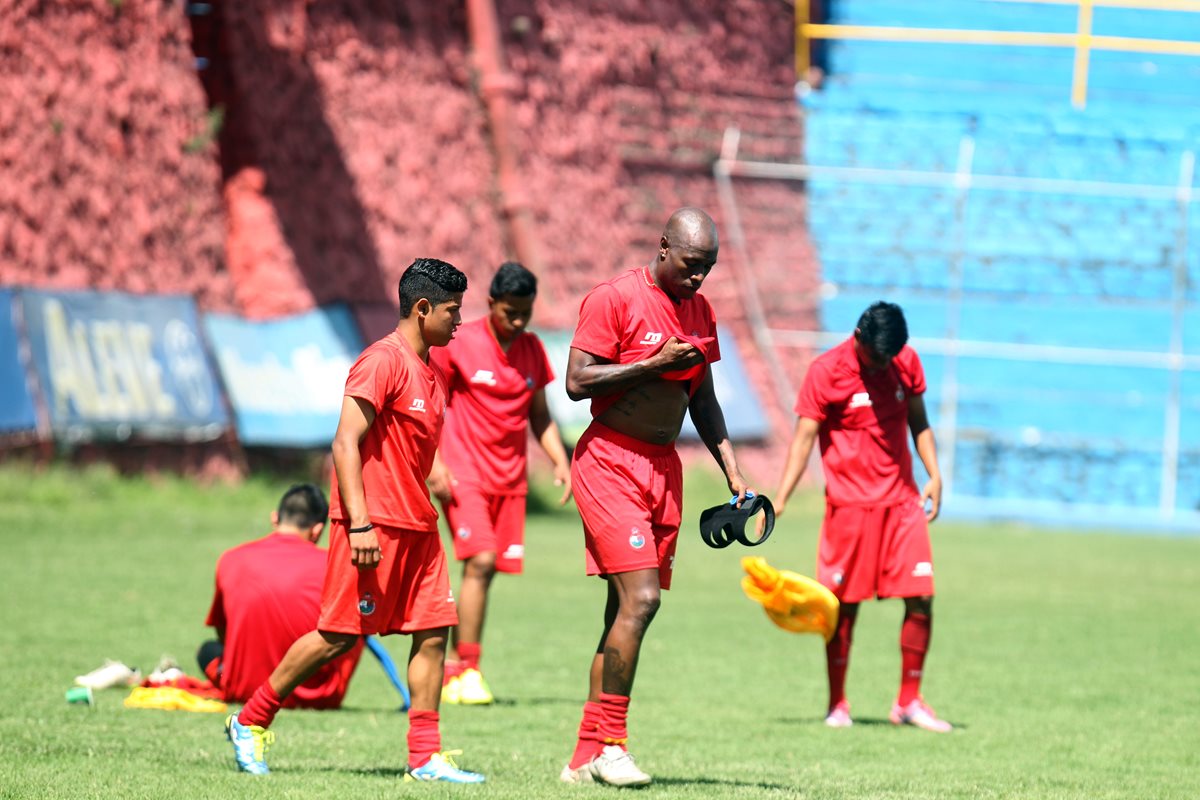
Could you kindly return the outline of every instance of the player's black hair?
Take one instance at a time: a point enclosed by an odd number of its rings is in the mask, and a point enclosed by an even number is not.
[[[860,343],[870,348],[878,354],[887,358],[894,358],[908,341],[909,335],[906,321],[902,309],[896,304],[880,301],[868,307],[860,317],[857,324],[858,336]]]
[[[506,295],[517,297],[529,297],[537,294],[537,279],[534,274],[518,262],[508,261],[501,264],[492,280],[489,290],[489,296],[494,299],[498,299]]]
[[[447,262],[431,258],[418,258],[405,270],[399,282],[398,292],[401,318],[407,318],[415,304],[422,299],[426,299],[435,306],[452,299],[454,294],[463,293],[467,288],[467,279],[465,274]]]
[[[288,489],[281,498],[277,511],[280,523],[291,525],[303,529],[325,522],[328,516],[329,506],[325,496],[320,488],[310,483],[295,484]]]

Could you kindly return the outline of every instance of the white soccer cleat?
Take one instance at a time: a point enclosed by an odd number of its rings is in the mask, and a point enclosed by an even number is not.
[[[937,717],[933,711],[919,696],[905,706],[895,704],[890,712],[889,719],[894,725],[911,725],[931,732],[944,733],[950,732],[953,728],[952,724]]]
[[[598,782],[614,786],[645,786],[651,784],[652,778],[637,767],[632,756],[627,750],[615,745],[607,745],[589,764],[591,775]]]
[[[844,728],[851,727],[853,723],[850,713],[850,708],[849,703],[843,700],[830,709],[824,720],[825,725],[832,728]]]
[[[585,764],[575,769],[570,768],[569,764],[562,769],[559,778],[563,783],[572,784],[590,784],[595,782],[590,769],[590,764]]]
[[[173,657],[168,655],[163,655],[157,665],[154,671],[147,676],[148,680],[153,683],[166,683],[184,677],[185,674]]]
[[[105,661],[104,665],[84,675],[77,676],[74,680],[75,684],[95,690],[108,688],[116,686],[129,686],[139,684],[142,676],[136,669],[131,668],[123,663],[109,659]]]

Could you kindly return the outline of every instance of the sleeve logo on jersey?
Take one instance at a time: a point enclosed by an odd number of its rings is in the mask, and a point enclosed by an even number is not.
[[[903,387],[898,386],[896,390],[895,397],[897,402],[903,402],[905,398]]]
[[[873,405],[870,396],[868,392],[859,392],[852,395],[849,404],[849,408],[871,407]]]
[[[420,398],[414,398],[408,410],[417,413],[426,413],[425,400]]]
[[[660,332],[655,332],[651,331],[646,333],[643,339],[638,343],[641,345],[656,345],[662,342],[663,334]]]
[[[480,369],[471,377],[469,382],[472,384],[478,384],[490,386],[495,386],[497,382],[493,371]]]

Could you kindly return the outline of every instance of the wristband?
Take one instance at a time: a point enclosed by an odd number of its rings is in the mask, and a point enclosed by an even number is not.
[[[353,527],[348,528],[348,533],[361,533],[369,531],[373,529],[374,527],[373,523],[369,522],[365,525],[357,528]]]

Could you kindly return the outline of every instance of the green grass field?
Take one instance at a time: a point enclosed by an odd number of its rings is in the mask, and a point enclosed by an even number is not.
[[[644,647],[630,719],[633,751],[656,780],[640,797],[701,798],[1192,798],[1200,796],[1197,713],[1200,709],[1200,538],[1089,534],[940,522],[934,530],[939,596],[924,695],[958,730],[944,737],[885,723],[898,679],[899,602],[865,605],[857,629],[848,688],[858,724],[844,731],[822,726],[826,687],[820,639],[781,632],[739,590],[741,548],[709,551],[693,529],[699,511],[725,494],[711,475],[690,474],[676,578]],[[304,798],[448,797],[554,798],[617,793],[608,787],[567,787],[556,781],[573,743],[604,595],[600,581],[582,576],[581,532],[573,509],[530,517],[527,574],[496,580],[484,665],[500,702],[492,708],[443,708],[443,743],[465,751],[459,762],[489,775],[481,788],[400,784],[407,725],[393,691],[372,659],[365,655],[342,712],[282,712],[268,779],[236,774],[219,715],[124,709],[122,690],[102,691],[93,710],[63,701],[73,677],[112,657],[150,670],[162,653],[174,654],[191,675],[210,597],[214,562],[222,549],[268,531],[267,517],[285,482],[257,478],[237,487],[197,487],[177,479],[120,480],[106,470],[38,472],[12,465],[1,469],[3,625],[0,629],[0,797],[95,798],[279,797]],[[812,574],[820,499],[812,495],[796,505],[760,552],[775,565]],[[388,646],[398,658],[407,652],[407,640],[391,638]]]

